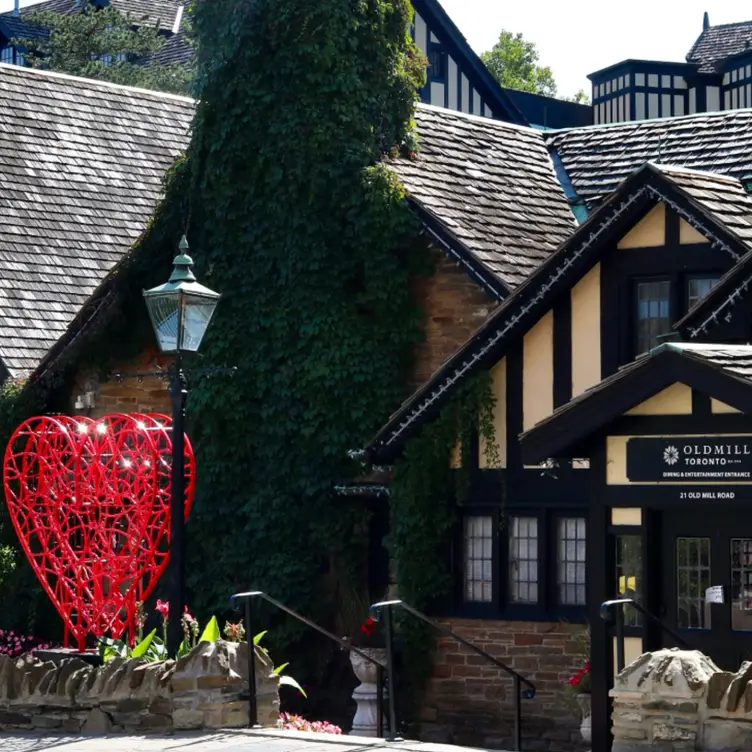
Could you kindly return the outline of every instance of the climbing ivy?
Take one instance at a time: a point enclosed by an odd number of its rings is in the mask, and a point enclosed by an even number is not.
[[[421,332],[420,312],[411,294],[411,279],[427,270],[427,260],[415,242],[416,226],[388,156],[393,149],[414,150],[412,113],[423,70],[407,31],[411,10],[407,0],[200,0],[193,6],[201,91],[190,154],[192,176],[191,226],[199,279],[224,295],[202,351],[206,364],[237,366],[234,379],[206,378],[194,384],[189,405],[193,441],[201,464],[197,502],[191,524],[192,606],[206,613],[225,606],[230,593],[249,586],[263,589],[316,619],[330,615],[332,581],[358,580],[366,553],[364,506],[333,496],[333,487],[353,474],[347,452],[363,445],[402,397],[411,354]],[[298,627],[288,621],[274,630],[276,640],[294,636]]]
[[[417,437],[408,441],[403,455],[396,465],[391,500],[391,549],[400,598],[421,611],[430,613],[451,601],[452,590],[450,542],[458,505],[466,500],[470,489],[471,468],[477,465],[477,458],[471,456],[476,447],[480,447],[489,468],[500,467],[500,459],[494,420],[495,400],[491,373],[483,372],[465,384],[436,420],[423,429]],[[423,623],[409,616],[402,621],[401,629],[406,645],[405,655],[410,699],[416,702],[430,673],[435,634]]]

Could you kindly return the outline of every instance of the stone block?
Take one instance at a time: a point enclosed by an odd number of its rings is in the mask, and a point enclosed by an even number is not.
[[[173,708],[173,703],[171,699],[167,697],[158,697],[153,698],[150,703],[148,709],[150,714],[169,716],[171,715]]]
[[[652,739],[655,741],[681,741],[694,742],[697,735],[696,730],[682,727],[677,727],[673,725],[660,723],[655,723],[652,728]]]
[[[98,708],[94,708],[88,714],[81,730],[83,734],[102,735],[109,733],[113,730],[113,725],[112,720],[108,714]]]
[[[752,748],[752,721],[736,721],[731,719],[713,718],[708,720],[703,724],[701,748],[711,750],[746,750]]]
[[[173,693],[177,694],[185,692],[189,692],[197,689],[197,679],[193,677],[179,677],[173,676],[171,683],[171,688]]]
[[[723,699],[723,705],[727,711],[734,712],[737,708],[748,683],[752,677],[752,662],[744,661],[737,672],[733,677]]]
[[[711,709],[720,709],[723,698],[731,683],[735,676],[735,674],[725,671],[718,671],[710,677],[708,684],[707,696],[706,697],[707,707]]]
[[[35,728],[44,729],[53,729],[60,728],[63,723],[63,719],[58,717],[43,715],[34,715],[31,719],[32,724]]]
[[[172,719],[175,730],[188,730],[199,729],[203,727],[204,715],[202,711],[180,708],[176,708],[173,712]]]
[[[242,679],[237,675],[209,675],[205,676],[200,676],[195,680],[196,686],[199,690],[216,689],[223,689],[230,687],[238,691],[243,684]],[[173,680],[173,691],[174,685],[175,680]]]

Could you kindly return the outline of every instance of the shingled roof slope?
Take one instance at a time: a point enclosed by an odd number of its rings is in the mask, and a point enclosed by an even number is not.
[[[668,176],[691,199],[695,201],[720,221],[752,250],[752,200],[740,181],[727,176],[675,166],[657,165],[652,165]]]
[[[153,24],[158,22],[161,29],[172,32],[177,15],[179,7],[185,4],[183,0],[110,0],[112,7],[126,15],[130,15],[131,20],[136,24],[149,23]],[[80,0],[43,0],[45,1],[23,7],[20,11],[20,17],[27,16],[36,12],[50,12],[63,13],[78,12],[82,7]],[[3,14],[6,18],[13,15],[13,10]]]
[[[712,26],[704,30],[696,41],[686,57],[687,62],[700,64],[699,72],[714,72],[716,63],[730,56],[735,55],[748,49],[752,43],[752,21]]]
[[[186,146],[195,104],[191,99],[0,64],[0,292],[0,358],[13,376],[29,373],[64,332],[94,290],[144,230],[161,193],[164,174]]]
[[[597,204],[632,172],[646,162],[657,162],[727,175],[743,182],[752,181],[752,109],[715,112],[666,119],[642,121],[547,132],[543,134],[549,149],[557,154],[577,195],[590,205]]]
[[[187,36],[184,32],[180,32],[168,38],[160,49],[151,56],[150,60],[162,65],[169,65],[174,63],[181,64],[185,64],[191,61],[195,55],[195,48],[188,40]]]
[[[401,159],[396,162],[396,170],[410,196],[439,221],[486,267],[510,290],[517,286],[575,230],[575,222],[555,173],[540,131],[426,105],[419,105],[415,114],[421,145],[416,159]]]

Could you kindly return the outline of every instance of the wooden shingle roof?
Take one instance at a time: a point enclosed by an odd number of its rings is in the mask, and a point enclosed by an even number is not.
[[[700,64],[699,72],[713,72],[716,68],[716,64],[724,59],[748,50],[752,44],[752,21],[712,26],[704,30],[692,47],[686,58],[687,62]]]
[[[752,110],[745,109],[657,120],[641,121],[548,132],[543,133],[549,149],[556,153],[577,196],[590,205],[598,203],[636,169],[648,162],[656,162],[726,175],[746,183],[752,181]]]
[[[192,99],[0,64],[0,359],[12,376],[29,373],[64,332],[92,292],[142,233],[161,195],[163,175],[186,146],[194,107]]]
[[[575,229],[575,222],[555,173],[540,131],[425,105],[419,105],[415,115],[421,142],[416,160],[403,159],[396,163],[397,172],[409,195],[451,232],[478,261],[495,275],[510,290],[522,283]]]
[[[110,0],[110,5],[125,15],[128,15],[133,23],[137,25],[146,24],[159,24],[159,28],[166,31],[172,31],[181,5],[185,5],[185,0]],[[37,12],[70,13],[79,12],[83,6],[81,0],[44,0],[41,2],[28,5],[20,9],[19,19]],[[13,11],[9,11],[3,14],[4,18],[14,18]],[[18,36],[27,36],[26,30]]]

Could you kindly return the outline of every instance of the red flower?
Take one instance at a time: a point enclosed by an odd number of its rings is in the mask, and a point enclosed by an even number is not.
[[[169,603],[157,599],[156,609],[162,616],[163,618],[167,618],[169,615]]]
[[[364,623],[360,626],[360,631],[367,636],[371,636],[375,625],[375,621],[369,616]]]

